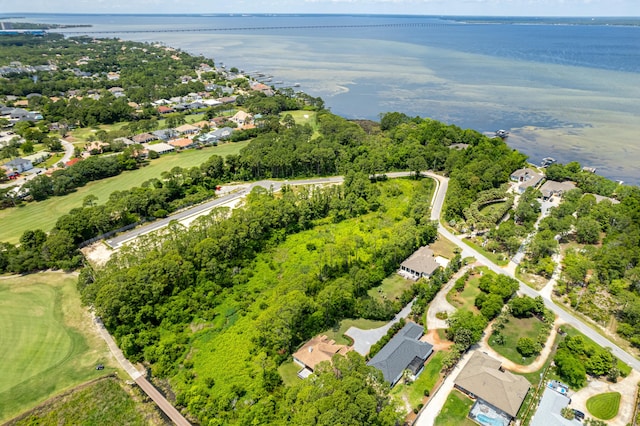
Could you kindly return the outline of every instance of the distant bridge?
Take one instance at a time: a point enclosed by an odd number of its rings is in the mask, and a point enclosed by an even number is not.
[[[270,26],[248,27],[201,28],[167,29],[150,29],[128,30],[114,30],[72,31],[62,31],[66,34],[118,34],[141,33],[162,33],[185,32],[219,32],[242,31],[279,30],[319,29],[345,29],[399,27],[405,28],[410,27],[439,28],[454,25],[445,23],[387,23],[384,24],[336,25],[310,25],[288,26]]]

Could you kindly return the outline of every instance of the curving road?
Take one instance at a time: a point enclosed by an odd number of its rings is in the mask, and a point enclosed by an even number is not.
[[[602,347],[611,348],[612,354],[631,366],[635,371],[640,371],[640,361],[594,330],[581,320],[554,303],[547,294],[542,294],[516,278],[511,271],[501,268],[483,255],[467,245],[457,236],[444,227],[440,221],[444,200],[448,186],[448,178],[428,172],[425,174],[439,182],[434,197],[431,219],[438,221],[438,230],[440,234],[458,246],[462,251],[463,257],[471,256],[496,273],[506,275],[517,280],[520,286],[519,293],[532,297],[542,297],[546,306],[556,314],[559,320],[572,326]],[[419,414],[414,424],[420,426],[430,426],[443,405],[435,404],[429,402]]]
[[[284,185],[340,184],[343,180],[342,176],[298,180],[294,181],[282,181],[266,180],[253,183],[236,192],[220,197],[208,202],[122,234],[107,241],[111,247],[118,248],[124,243],[144,234],[154,231],[168,225],[173,220],[182,220],[205,212],[223,204],[242,198],[254,188],[258,186],[277,191]],[[546,306],[550,309],[564,322],[572,326],[603,347],[610,347],[614,355],[629,365],[634,369],[640,371],[640,361],[609,340],[592,329],[580,319],[569,313],[554,303],[547,294],[542,294],[519,280],[520,288],[520,293],[533,297],[542,296]],[[448,178],[429,172],[423,172],[423,174],[435,180],[437,184],[432,201],[431,219],[438,222],[438,230],[440,234],[458,246],[462,251],[462,257],[473,257],[497,273],[504,274],[516,279],[513,273],[498,266],[483,255],[467,245],[457,236],[444,227],[440,221],[445,198],[448,188]],[[410,176],[411,172],[386,173],[388,177],[393,178]]]

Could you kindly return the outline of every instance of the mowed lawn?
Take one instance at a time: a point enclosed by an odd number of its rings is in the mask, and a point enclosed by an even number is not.
[[[422,372],[415,381],[405,385],[402,380],[392,389],[391,394],[402,407],[404,401],[408,401],[412,408],[417,408],[420,403],[425,399],[425,390],[432,392],[434,387],[440,378],[443,365],[443,361],[447,352],[445,351],[438,351],[429,358]]]
[[[482,292],[478,287],[480,280],[480,274],[475,274],[470,276],[470,277],[467,281],[463,291],[459,293],[456,289],[451,289],[447,295],[446,298],[449,303],[460,310],[470,311],[475,314],[479,313],[479,312],[475,305],[475,298]],[[478,268],[481,269],[486,273],[488,273],[486,269],[482,268]]]
[[[495,342],[495,337],[493,334],[489,339],[489,345],[497,352],[517,364],[524,365],[530,364],[536,359],[537,355],[529,357],[524,357],[517,351],[516,346],[519,339],[523,337],[528,337],[535,341],[537,340],[537,337],[544,327],[543,322],[534,317],[520,319],[512,316],[508,316],[509,321],[501,332],[504,337],[504,344],[500,345]]]
[[[399,275],[394,273],[383,280],[379,286],[372,288],[368,291],[368,295],[373,298],[375,298],[382,302],[386,300],[394,301],[400,297],[404,291],[410,289],[415,282],[411,280],[406,279]]]
[[[611,392],[595,395],[589,398],[586,403],[587,408],[590,414],[599,419],[606,420],[613,419],[618,413],[621,398],[621,394],[618,392]]]
[[[309,124],[314,131],[313,138],[320,136],[319,129],[318,131],[319,126],[317,120],[317,112],[313,111],[295,110],[297,111],[286,111],[281,114],[281,118],[289,114],[295,119],[296,124],[300,125]]]
[[[436,417],[434,425],[437,426],[473,426],[477,425],[467,417],[474,401],[469,398],[457,390],[453,390],[449,395],[439,415]]]
[[[235,143],[228,143],[214,147],[210,147],[199,150],[189,150],[178,153],[167,154],[151,161],[149,165],[140,169],[125,172],[115,177],[92,182],[63,197],[52,197],[44,201],[28,203],[21,207],[7,209],[0,211],[0,221],[3,225],[0,229],[0,241],[16,243],[24,231],[28,230],[41,229],[47,232],[51,230],[60,216],[69,212],[72,208],[81,207],[84,198],[90,194],[98,196],[98,203],[104,203],[113,192],[140,186],[143,182],[153,178],[159,178],[163,172],[171,169],[176,166],[186,168],[200,165],[212,155],[219,155],[224,157],[231,154],[237,154],[249,141]]]
[[[94,330],[90,317],[81,305],[76,287],[76,275],[48,272],[23,276],[3,277],[0,282],[0,378],[0,423],[5,421],[65,390],[89,380],[114,372],[116,366],[106,344]],[[105,369],[99,372],[94,368],[99,363],[105,364]]]

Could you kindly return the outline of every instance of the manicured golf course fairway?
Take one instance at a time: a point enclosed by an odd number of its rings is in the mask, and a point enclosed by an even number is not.
[[[89,314],[81,305],[76,287],[76,276],[59,272],[47,272],[23,276],[0,277],[0,378],[0,424],[56,394],[91,379],[114,372],[115,366],[106,344],[94,330]],[[105,370],[97,371],[94,367],[99,363],[105,364]]]
[[[44,201],[28,203],[21,207],[7,209],[0,211],[0,241],[16,243],[24,231],[29,230],[41,229],[47,233],[51,230],[60,216],[67,213],[73,208],[81,207],[84,199],[88,195],[94,195],[98,198],[97,202],[101,204],[107,201],[111,193],[135,187],[152,178],[160,178],[162,172],[170,170],[176,166],[186,168],[200,165],[213,155],[225,157],[230,154],[236,154],[249,142],[245,141],[236,143],[228,143],[199,150],[189,150],[178,153],[168,154],[152,161],[148,166],[132,171],[127,171],[115,177],[92,182],[67,195],[60,197],[52,197]]]

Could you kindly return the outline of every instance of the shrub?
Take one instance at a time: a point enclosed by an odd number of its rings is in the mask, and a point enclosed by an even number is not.
[[[541,349],[539,344],[532,339],[527,337],[523,337],[518,340],[516,347],[517,351],[524,357],[528,357],[539,353]]]

